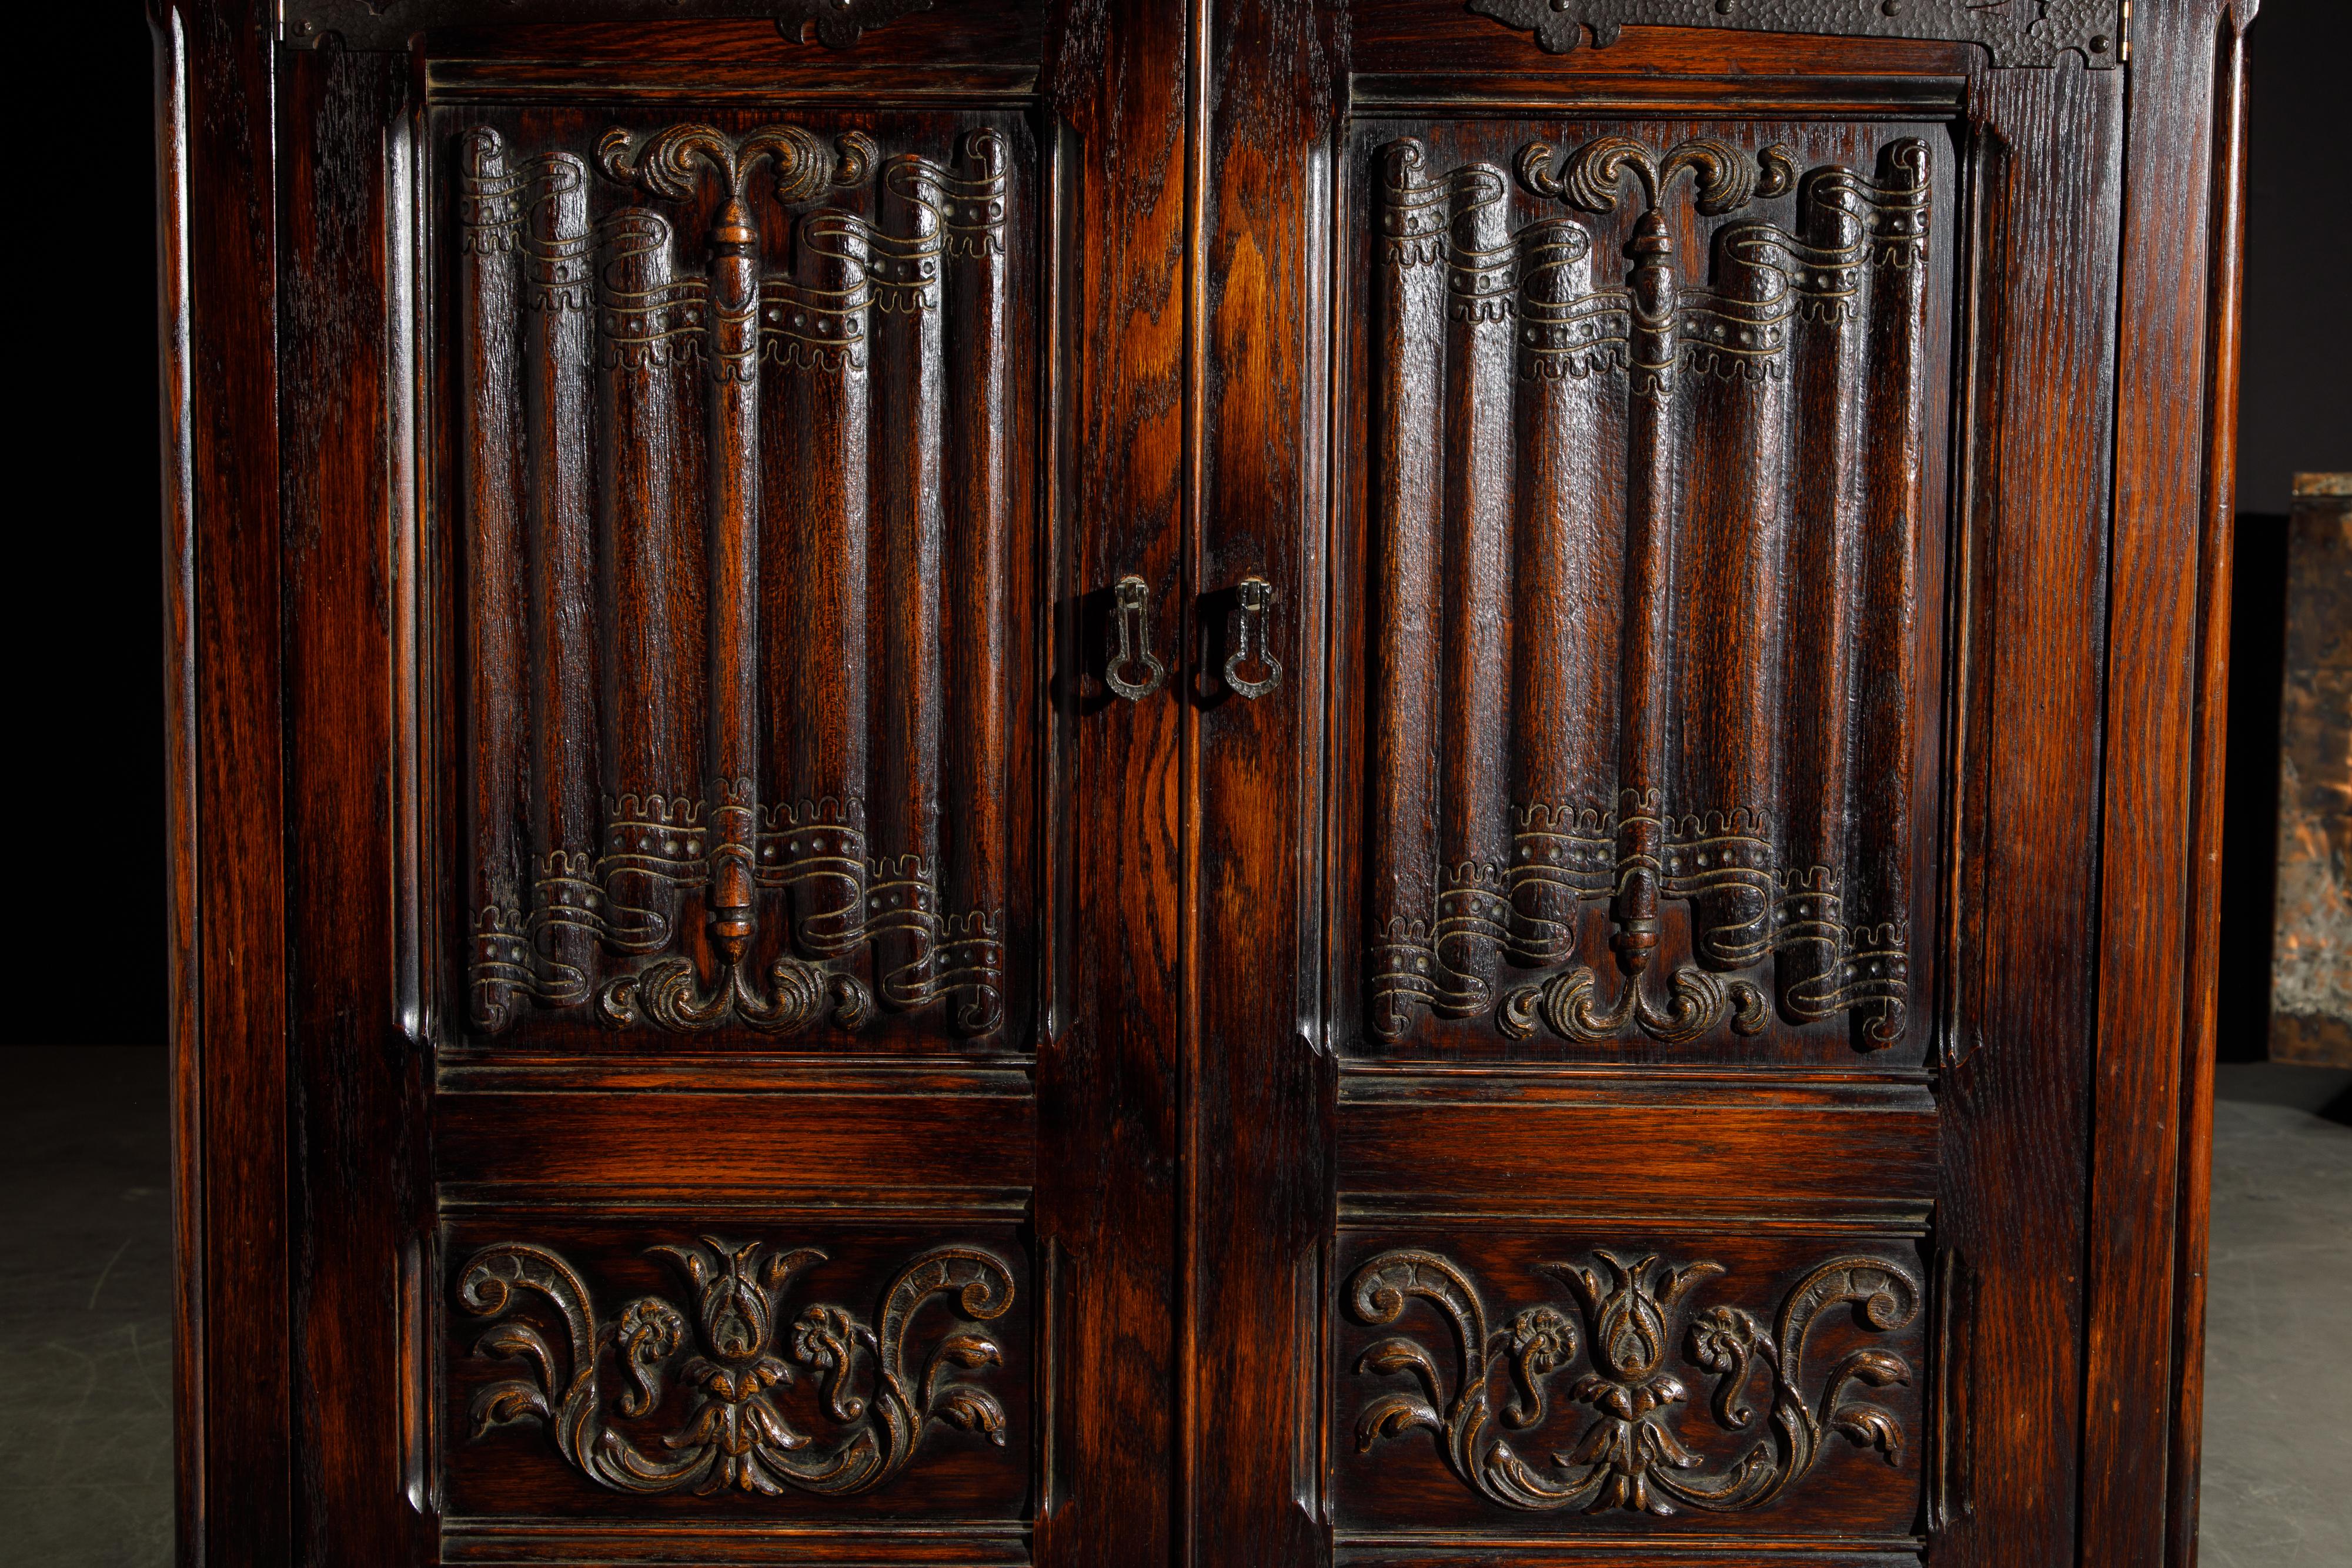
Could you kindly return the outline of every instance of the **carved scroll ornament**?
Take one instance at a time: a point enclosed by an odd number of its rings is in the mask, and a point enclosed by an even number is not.
[[[1823,36],[1872,37],[1977,43],[1987,47],[1996,65],[2047,66],[2064,51],[2075,50],[2093,67],[2113,66],[2125,58],[2123,0],[1467,0],[1468,10],[1532,35],[1538,47],[1552,54],[1572,51],[1588,35],[1595,47],[1608,47],[1625,26],[1675,26]]]
[[[539,1420],[565,1459],[595,1484],[623,1492],[781,1493],[786,1487],[833,1497],[872,1490],[903,1471],[935,1420],[1006,1443],[1006,1416],[994,1396],[958,1376],[1002,1364],[1000,1346],[974,1327],[953,1328],[938,1338],[918,1365],[908,1361],[910,1331],[920,1309],[934,1298],[951,1298],[965,1320],[999,1319],[1014,1298],[1011,1270],[993,1254],[973,1247],[939,1247],[913,1260],[890,1284],[870,1325],[839,1306],[813,1302],[784,1327],[783,1301],[794,1277],[826,1256],[812,1247],[780,1253],[765,1245],[709,1239],[651,1250],[673,1260],[689,1291],[684,1308],[659,1295],[634,1299],[613,1319],[600,1317],[578,1272],[550,1249],[520,1242],[486,1248],[466,1266],[457,1290],[467,1312],[499,1318],[479,1339],[478,1354],[525,1362],[527,1375],[487,1384],[472,1401],[473,1437],[514,1421]],[[821,1382],[824,1412],[844,1430],[829,1443],[793,1427],[770,1392],[806,1375]],[[650,1417],[681,1389],[688,1401],[678,1425],[648,1451],[613,1419]],[[550,1308],[562,1333],[551,1341],[524,1311],[530,1295]],[[606,1358],[616,1360],[628,1384],[609,1398],[601,1377]]]
[[[1544,1264],[1574,1295],[1581,1321],[1551,1304],[1527,1307],[1493,1330],[1477,1290],[1459,1267],[1435,1253],[1398,1249],[1369,1260],[1352,1276],[1347,1301],[1359,1321],[1381,1328],[1402,1322],[1416,1301],[1433,1311],[1452,1331],[1453,1375],[1422,1343],[1405,1334],[1379,1341],[1361,1354],[1356,1371],[1365,1377],[1410,1377],[1415,1388],[1377,1396],[1364,1406],[1356,1434],[1360,1452],[1420,1427],[1433,1433],[1454,1474],[1492,1502],[1520,1511],[1742,1511],[1769,1504],[1814,1469],[1832,1432],[1900,1464],[1906,1439],[1893,1412],[1853,1396],[1856,1387],[1909,1383],[1913,1370],[1901,1355],[1870,1346],[1851,1351],[1815,1383],[1805,1365],[1809,1336],[1829,1311],[1851,1304],[1873,1331],[1899,1332],[1918,1316],[1920,1285],[1902,1266],[1870,1256],[1838,1257],[1813,1269],[1786,1294],[1769,1330],[1746,1309],[1722,1304],[1694,1314],[1681,1306],[1696,1286],[1727,1271],[1710,1260],[1675,1266],[1653,1255],[1631,1259],[1596,1250],[1590,1265]],[[1727,1467],[1711,1470],[1676,1437],[1675,1407],[1689,1397],[1684,1383],[1665,1370],[1679,1329],[1687,1360],[1717,1380],[1710,1406],[1726,1431],[1751,1430],[1758,1374],[1770,1403],[1771,1437]],[[1544,1426],[1552,1379],[1573,1369],[1581,1352],[1590,1369],[1568,1385],[1569,1398],[1592,1410],[1571,1444],[1539,1461],[1521,1456],[1505,1434]]]

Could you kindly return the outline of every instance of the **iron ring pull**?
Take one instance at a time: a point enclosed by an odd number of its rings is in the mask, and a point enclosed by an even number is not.
[[[1165,680],[1166,667],[1152,653],[1147,584],[1141,578],[1131,575],[1120,578],[1115,586],[1117,647],[1104,674],[1106,685],[1118,696],[1136,702],[1158,690]],[[1139,662],[1145,675],[1139,682],[1127,679],[1123,673]]]
[[[1273,585],[1262,577],[1245,577],[1236,587],[1239,630],[1234,651],[1223,664],[1223,675],[1229,686],[1240,696],[1255,700],[1279,687],[1284,667],[1268,649],[1265,619],[1274,598]],[[1240,673],[1242,666],[1253,657],[1266,672],[1263,679],[1248,681]]]

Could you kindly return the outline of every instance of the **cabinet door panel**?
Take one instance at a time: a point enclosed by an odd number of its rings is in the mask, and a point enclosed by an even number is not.
[[[1951,43],[1612,26],[1571,51],[1445,6],[1366,6],[1337,193],[1339,450],[1326,967],[1333,1190],[1324,1298],[1327,1498],[1342,1561],[1794,1562],[2040,1561],[2072,1550],[2063,1485],[2074,1459],[2083,1160],[2074,1139],[2090,1082],[2088,847],[2095,839],[2097,615],[2054,602],[2096,606],[2104,523],[2105,276],[2116,78],[2078,60],[2011,69]]]
[[[1866,1054],[1918,1065],[1931,1036],[1935,789],[1939,584],[1957,184],[1950,134],[1934,123],[1662,119],[1356,121],[1358,268],[1370,296],[1362,348],[1375,576],[1367,582],[1369,741],[1360,1005],[1351,1049],[1387,1060],[1465,1056],[1837,1064]]]
[[[451,735],[463,762],[446,927],[453,967],[445,1010],[455,1037],[531,1045],[760,1044],[795,1037],[908,1050],[1021,1040],[1042,949],[1034,920],[1035,695],[1015,663],[1036,635],[1032,365],[1039,159],[1024,115],[1003,111],[898,112],[671,107],[445,109],[429,118],[446,251],[435,282],[449,404]]]

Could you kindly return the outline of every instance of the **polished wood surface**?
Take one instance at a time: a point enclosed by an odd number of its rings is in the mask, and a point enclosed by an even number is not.
[[[2192,1562],[2214,881],[2246,1],[2071,0],[2035,31],[1938,0],[1860,20],[1820,1],[1193,0],[462,8],[157,0],[179,1092],[183,1551],[191,1562],[1897,1564]]]

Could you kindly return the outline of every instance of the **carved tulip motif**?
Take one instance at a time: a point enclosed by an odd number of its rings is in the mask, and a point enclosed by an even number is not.
[[[1360,1451],[1418,1427],[1436,1434],[1451,1468],[1472,1488],[1503,1506],[1529,1511],[1627,1511],[1667,1516],[1679,1505],[1709,1511],[1744,1511],[1775,1500],[1819,1462],[1824,1431],[1833,1430],[1899,1464],[1904,1446],[1900,1424],[1892,1411],[1848,1398],[1853,1385],[1907,1383],[1912,1370],[1901,1355],[1871,1347],[1841,1359],[1811,1399],[1804,1392],[1803,1348],[1822,1312],[1849,1303],[1867,1326],[1884,1333],[1908,1326],[1920,1307],[1919,1283],[1897,1264],[1864,1256],[1839,1257],[1811,1270],[1782,1301],[1776,1337],[1738,1307],[1716,1306],[1692,1319],[1684,1340],[1690,1361],[1718,1378],[1712,1410],[1726,1429],[1743,1430],[1755,1416],[1740,1400],[1759,1362],[1770,1375],[1775,1437],[1714,1473],[1675,1433],[1668,1419],[1688,1391],[1664,1366],[1674,1347],[1680,1303],[1698,1283],[1727,1272],[1711,1260],[1671,1267],[1653,1254],[1631,1262],[1610,1251],[1595,1251],[1593,1267],[1555,1263],[1542,1266],[1568,1284],[1581,1306],[1590,1370],[1570,1386],[1571,1398],[1593,1410],[1573,1444],[1541,1465],[1522,1458],[1497,1430],[1489,1390],[1505,1370],[1514,1389],[1499,1424],[1521,1431],[1544,1423],[1544,1379],[1570,1366],[1579,1353],[1577,1324],[1554,1306],[1528,1307],[1491,1335],[1479,1293],[1459,1267],[1432,1252],[1395,1249],[1360,1266],[1348,1289],[1352,1312],[1361,1322],[1382,1326],[1401,1321],[1412,1301],[1424,1301],[1452,1326],[1459,1378],[1450,1397],[1436,1356],[1405,1335],[1378,1341],[1358,1362],[1360,1375],[1412,1375],[1420,1390],[1381,1394],[1365,1406],[1357,1429]]]
[[[479,1353],[527,1360],[535,1375],[489,1384],[473,1401],[474,1436],[530,1416],[546,1423],[564,1456],[593,1482],[620,1491],[780,1494],[786,1487],[839,1496],[874,1489],[903,1469],[933,1419],[981,1433],[998,1447],[1006,1443],[1006,1416],[992,1393],[954,1381],[954,1374],[1001,1364],[1000,1347],[982,1333],[962,1329],[942,1336],[916,1377],[906,1373],[906,1338],[918,1308],[933,1296],[951,1293],[969,1319],[1000,1318],[1013,1300],[1012,1275],[1001,1260],[976,1248],[941,1247],[918,1257],[891,1284],[877,1316],[879,1333],[838,1306],[807,1305],[788,1332],[790,1361],[777,1354],[782,1300],[793,1279],[826,1255],[813,1248],[777,1253],[760,1241],[741,1245],[705,1237],[700,1243],[652,1249],[675,1262],[692,1291],[693,1353],[675,1373],[690,1396],[682,1427],[660,1439],[667,1455],[648,1454],[607,1420],[597,1378],[600,1354],[610,1346],[632,1380],[614,1403],[625,1417],[651,1416],[668,1393],[671,1364],[688,1338],[688,1315],[663,1297],[637,1298],[612,1323],[597,1323],[585,1285],[565,1261],[540,1247],[506,1243],[479,1252],[460,1277],[459,1300],[470,1312],[500,1317],[478,1343]],[[825,1412],[852,1429],[829,1447],[790,1425],[771,1391],[795,1385],[797,1363],[824,1379]],[[517,1288],[541,1296],[569,1330],[569,1355],[560,1354],[519,1310]],[[871,1396],[851,1392],[861,1365],[873,1366]]]

